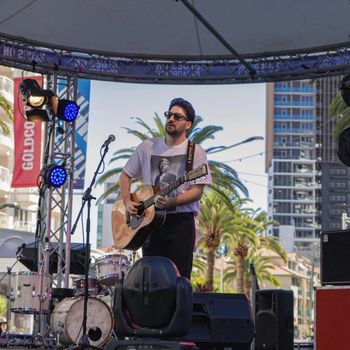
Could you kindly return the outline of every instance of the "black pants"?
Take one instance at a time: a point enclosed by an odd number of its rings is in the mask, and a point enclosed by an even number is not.
[[[190,279],[192,267],[193,253],[195,241],[195,225],[193,213],[179,213],[177,214],[168,214],[162,227],[152,233],[148,241],[146,241],[142,248],[143,256],[161,256],[166,257],[173,261],[177,267],[181,275]]]

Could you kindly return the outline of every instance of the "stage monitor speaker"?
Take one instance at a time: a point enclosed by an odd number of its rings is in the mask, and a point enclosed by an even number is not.
[[[294,346],[294,328],[293,305],[293,291],[274,289],[269,290],[262,290],[256,291],[256,304],[255,329],[256,333],[255,344],[256,350],[264,350],[268,349],[275,350],[293,350]]]
[[[85,273],[85,253],[86,245],[81,243],[71,243],[71,250],[70,273],[73,274],[77,274],[81,275]],[[38,260],[37,247],[35,247],[35,242],[25,245],[21,253],[19,261],[24,265],[31,271],[37,271],[38,265]],[[57,252],[52,251],[58,247],[58,243],[50,243],[49,273],[51,274],[57,272],[57,262],[58,264]],[[63,257],[65,257],[65,244],[63,250]]]
[[[350,264],[350,230],[339,230],[335,231],[325,231],[321,232],[321,285],[350,285],[350,268],[348,268]]]
[[[182,340],[195,342],[201,350],[212,349],[221,350],[225,349],[244,350],[249,350],[252,341],[254,337],[254,322],[252,316],[251,305],[245,294],[203,293],[193,293],[193,307],[192,322],[188,334]]]

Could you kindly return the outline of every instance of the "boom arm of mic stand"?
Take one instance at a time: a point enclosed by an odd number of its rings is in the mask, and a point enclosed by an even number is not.
[[[70,234],[73,235],[75,231],[80,218],[85,206],[86,202],[91,199],[95,199],[97,198],[91,196],[92,189],[94,184],[95,184],[96,178],[99,172],[101,166],[104,161],[105,156],[107,153],[109,149],[108,145],[106,145],[104,149],[104,152],[101,158],[97,168],[91,181],[90,185],[86,190],[82,198],[83,202],[73,226],[71,231]]]

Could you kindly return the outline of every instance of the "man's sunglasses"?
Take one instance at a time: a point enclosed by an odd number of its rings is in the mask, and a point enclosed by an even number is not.
[[[164,116],[168,119],[169,119],[173,116],[175,121],[179,121],[184,120],[188,121],[188,118],[187,118],[179,113],[174,113],[169,111],[165,111],[167,112],[164,112]]]

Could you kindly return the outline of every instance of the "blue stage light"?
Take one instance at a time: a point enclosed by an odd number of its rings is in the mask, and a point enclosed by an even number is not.
[[[62,166],[58,165],[45,165],[41,171],[41,176],[43,180],[46,185],[56,187],[56,188],[60,187],[66,182],[67,178],[67,173],[66,169]]]
[[[57,117],[67,122],[72,122],[77,118],[79,111],[79,106],[73,101],[65,99],[61,99],[60,101],[59,99],[57,110],[57,114],[56,112]]]

